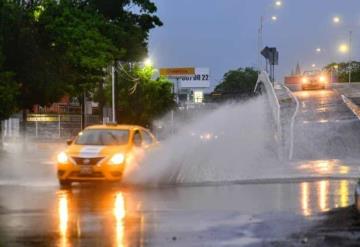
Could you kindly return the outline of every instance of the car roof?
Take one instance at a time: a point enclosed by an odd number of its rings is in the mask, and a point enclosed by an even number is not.
[[[314,70],[307,70],[302,73],[304,74],[315,74],[322,73],[322,71],[318,69]]]
[[[93,129],[112,129],[127,130],[144,129],[146,129],[141,126],[136,125],[132,125],[114,124],[103,124],[99,125],[93,125],[86,128],[86,130]]]

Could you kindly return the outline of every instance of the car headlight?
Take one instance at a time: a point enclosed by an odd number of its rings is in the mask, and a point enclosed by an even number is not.
[[[115,154],[111,157],[110,162],[110,164],[115,165],[122,165],[120,164],[124,163],[125,159],[125,155],[122,153],[119,153]]]
[[[64,152],[62,152],[57,155],[57,159],[58,163],[63,164],[69,163],[68,162],[68,157],[66,153]]]

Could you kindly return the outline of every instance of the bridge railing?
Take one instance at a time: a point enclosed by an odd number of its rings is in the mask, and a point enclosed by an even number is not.
[[[258,79],[255,88],[255,93],[265,93],[268,100],[271,111],[271,115],[272,115],[275,132],[275,139],[278,145],[278,154],[281,159],[283,156],[283,147],[281,118],[280,113],[281,115],[280,108],[280,104],[276,94],[275,91],[274,87],[271,81],[267,72],[263,71],[259,74]]]

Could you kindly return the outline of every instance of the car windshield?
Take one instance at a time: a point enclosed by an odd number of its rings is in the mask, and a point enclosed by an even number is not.
[[[86,130],[76,138],[75,143],[75,144],[80,145],[123,145],[128,143],[129,139],[129,130],[124,130],[104,129],[89,129],[91,130]]]
[[[304,75],[307,76],[315,76],[320,74],[322,72],[318,70],[314,70],[312,71],[304,71]]]

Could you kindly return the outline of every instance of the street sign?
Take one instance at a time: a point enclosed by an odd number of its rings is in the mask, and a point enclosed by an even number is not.
[[[182,88],[209,88],[210,86],[210,72],[209,68],[195,68],[195,74],[192,76],[183,76],[179,78],[180,86]]]
[[[269,61],[270,65],[278,65],[279,55],[279,54],[276,48],[274,47],[265,47],[261,52],[262,55]]]

